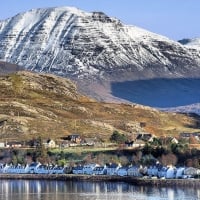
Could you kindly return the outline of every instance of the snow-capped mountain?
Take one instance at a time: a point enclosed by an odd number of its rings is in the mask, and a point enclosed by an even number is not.
[[[18,64],[35,71],[40,71],[51,72],[59,75],[77,78],[92,77],[105,79],[108,77],[114,80],[131,80],[146,77],[150,78],[157,77],[169,77],[196,76],[200,70],[200,55],[195,50],[191,51],[179,43],[172,41],[167,38],[147,31],[134,26],[129,26],[122,24],[119,20],[107,16],[103,13],[99,12],[88,13],[71,7],[59,7],[61,8],[34,9],[24,13],[19,14],[9,19],[0,22],[0,60]]]
[[[167,104],[162,104],[162,107],[168,107],[173,106],[174,98],[179,98],[177,106],[181,106],[185,105],[182,100],[185,96],[189,95],[192,99],[188,99],[188,104],[199,103],[199,94],[194,86],[184,81],[179,80],[186,78],[195,79],[192,83],[200,82],[200,51],[195,48],[189,48],[179,42],[173,41],[165,37],[134,26],[125,25],[117,19],[109,16],[101,12],[94,12],[88,13],[72,7],[59,7],[61,8],[34,9],[0,22],[0,60],[17,64],[31,70],[39,72],[49,72],[76,80],[80,91],[97,99],[107,101],[118,101],[122,99],[142,104],[146,93],[148,102],[155,101],[155,102],[162,101],[165,95],[170,94],[166,100]],[[168,81],[165,79],[172,79],[171,83],[178,78],[177,84],[172,85],[173,93],[168,93]],[[156,88],[154,83],[153,79],[156,79]],[[176,95],[181,88],[180,95]],[[155,107],[160,106],[152,103]],[[162,78],[164,78],[164,88]]]

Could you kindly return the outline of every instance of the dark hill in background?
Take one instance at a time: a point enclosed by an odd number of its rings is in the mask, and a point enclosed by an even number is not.
[[[1,61],[0,62],[0,75],[11,73],[19,71],[24,70],[24,68],[18,65],[5,62]]]
[[[200,79],[193,79],[157,79],[141,80],[122,82],[118,82],[112,83],[112,92],[113,96],[114,96],[128,100],[128,101],[159,108],[175,107],[182,106],[198,103],[200,102]]]

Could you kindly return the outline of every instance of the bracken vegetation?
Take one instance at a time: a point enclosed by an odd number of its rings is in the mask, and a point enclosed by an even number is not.
[[[148,132],[158,136],[167,135],[174,136],[182,132],[196,132],[200,125],[199,119],[194,116],[189,116],[181,114],[161,112],[155,109],[134,104],[119,104],[99,102],[82,95],[78,93],[75,84],[65,78],[61,78],[53,75],[44,74],[40,74],[22,71],[14,74],[1,76],[0,79],[0,121],[4,121],[0,126],[0,135],[2,140],[8,139],[23,140],[28,140],[34,137],[51,138],[55,139],[75,132],[85,137],[97,137],[104,141],[108,141],[114,130],[118,131],[128,137],[132,137],[132,134],[140,132]]]

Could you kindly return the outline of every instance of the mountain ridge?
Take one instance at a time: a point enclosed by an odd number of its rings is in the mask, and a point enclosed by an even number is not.
[[[200,58],[199,54],[195,52],[191,52],[186,48],[178,43],[167,38],[144,30],[134,26],[123,25],[119,20],[109,17],[101,12],[88,13],[74,8],[62,7],[57,8],[41,9],[34,9],[24,13],[15,16],[0,23],[0,59],[24,66],[29,69],[37,71],[43,71],[56,73],[64,76],[69,75],[76,78],[95,76],[101,78],[107,77],[112,78],[109,73],[116,71],[116,78],[120,78],[117,73],[123,73],[124,69],[133,75],[136,71],[141,76],[154,77],[154,73],[157,76],[164,72],[161,76],[174,76],[173,72],[176,68],[176,76],[186,75],[189,65],[196,69],[196,64],[200,62]],[[140,72],[145,70],[147,71],[146,75]],[[177,67],[182,65],[182,69]],[[178,54],[173,53],[172,50]],[[195,76],[196,74],[190,74]]]
[[[165,37],[142,29],[135,26],[125,25],[117,19],[109,16],[101,12],[95,12],[89,13],[75,8],[63,7],[57,8],[35,9],[19,14],[6,20],[0,22],[0,60],[18,64],[30,70],[38,72],[45,72],[54,74],[69,78],[77,83],[79,91],[83,93],[102,101],[126,101],[123,97],[113,96],[112,84],[118,82],[134,81],[148,79],[167,78],[171,79],[180,78],[199,78],[200,74],[200,54],[198,50],[189,48],[175,41],[170,40]]]

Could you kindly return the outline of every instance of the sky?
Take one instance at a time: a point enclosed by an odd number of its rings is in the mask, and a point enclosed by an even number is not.
[[[89,12],[96,11],[101,11],[105,13],[110,16],[120,19],[123,23],[140,27],[158,34],[160,34],[174,40],[177,40],[185,38],[193,38],[200,37],[200,27],[199,23],[200,17],[200,0],[6,0],[2,1],[0,5],[1,10],[0,15],[0,20],[2,20],[13,16],[21,12],[27,11],[33,8],[45,8],[49,7],[70,6],[76,7],[82,10],[89,11]]]

